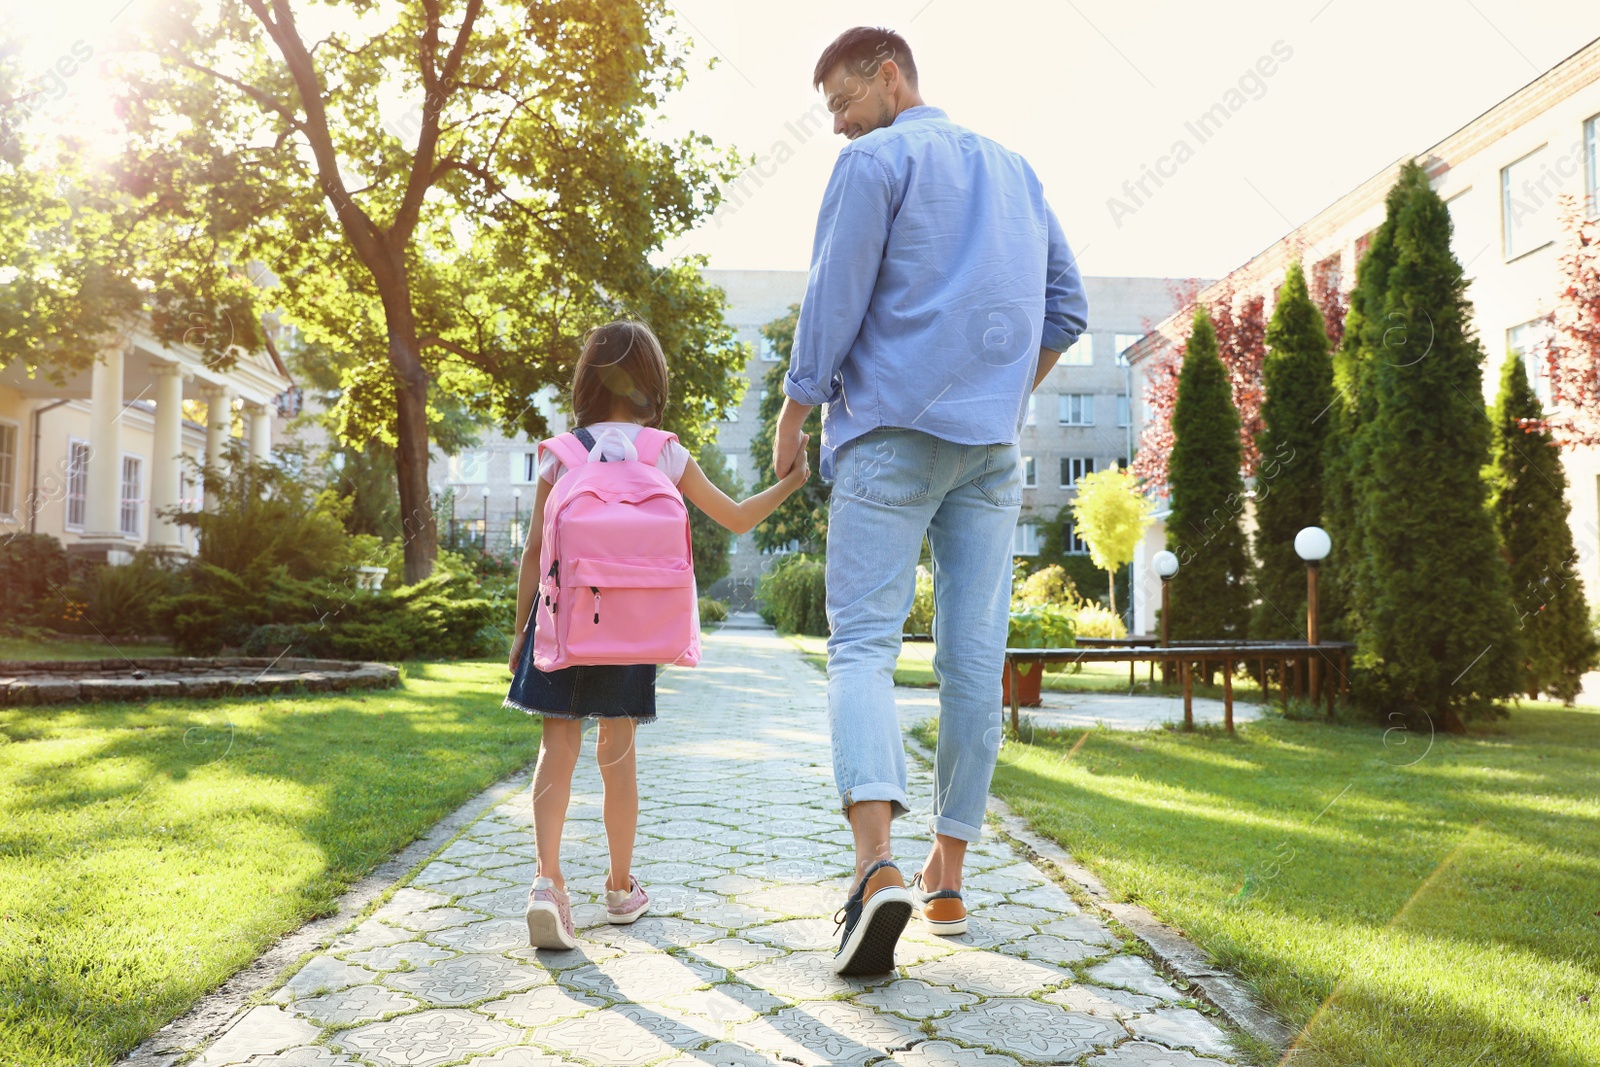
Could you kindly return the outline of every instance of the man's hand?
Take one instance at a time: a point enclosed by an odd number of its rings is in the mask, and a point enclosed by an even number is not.
[[[788,475],[798,456],[805,447],[802,429],[805,421],[811,410],[810,406],[797,404],[792,398],[786,397],[774,431],[773,452],[773,466],[775,478],[781,479]]]

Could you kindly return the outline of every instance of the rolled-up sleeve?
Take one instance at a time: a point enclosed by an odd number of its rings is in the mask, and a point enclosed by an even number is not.
[[[846,148],[837,160],[820,209],[807,288],[800,311],[784,387],[786,395],[802,404],[820,405],[838,398],[840,369],[858,335],[871,300],[889,236],[894,190],[889,174],[880,161],[867,152]]]
[[[1055,214],[1047,205],[1045,209],[1048,221],[1048,259],[1045,294],[1044,323],[1040,347],[1051,351],[1063,352],[1075,342],[1087,326],[1087,300],[1078,265]]]

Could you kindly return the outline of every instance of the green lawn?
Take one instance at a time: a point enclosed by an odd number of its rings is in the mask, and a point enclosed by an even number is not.
[[[1079,665],[1077,671],[1067,667],[1047,669],[1041,685],[1047,691],[1070,692],[1129,692],[1128,664],[1092,663]],[[937,684],[932,665],[935,648],[934,643],[905,641],[897,661],[894,678],[896,685],[933,687]],[[1138,663],[1135,670],[1133,691],[1138,694],[1181,695],[1181,687],[1162,685],[1159,666],[1151,683],[1149,663]],[[826,638],[788,633],[787,638],[801,649],[808,661],[820,670],[826,670]],[[1259,699],[1260,691],[1254,680],[1241,673],[1235,676],[1234,693],[1236,701],[1254,701]],[[1196,681],[1193,690],[1196,696],[1221,699],[1223,692],[1221,684],[1205,685]],[[1272,695],[1277,698],[1276,681]]]
[[[537,751],[537,720],[499,707],[508,679],[503,661],[406,665],[404,690],[278,698],[0,709],[0,1048],[7,1066],[109,1064],[293,928],[333,911],[340,892],[482,789],[530,761]]]
[[[993,784],[996,794],[1102,878],[1119,898],[1143,903],[1252,983],[1269,1007],[1299,1031],[1297,1066],[1577,1067],[1600,1061],[1600,710],[1523,704],[1505,722],[1435,739],[1372,728],[1268,720],[1242,725],[1235,739],[1219,733],[1065,731],[1006,746]]]

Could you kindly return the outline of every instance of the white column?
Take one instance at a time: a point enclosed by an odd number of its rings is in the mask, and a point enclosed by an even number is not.
[[[246,417],[246,436],[252,461],[260,463],[270,458],[272,430],[270,409],[265,405],[247,402],[244,406]]]
[[[172,549],[180,545],[180,529],[161,514],[162,510],[176,508],[180,503],[181,490],[183,369],[179,364],[159,363],[152,366],[155,383],[154,435],[149,483],[150,487],[151,514],[149,544]]]
[[[219,477],[226,472],[222,454],[231,430],[231,395],[225,386],[207,385],[201,389],[207,405],[206,446],[205,469]],[[208,492],[206,503],[208,510],[213,503]]]
[[[86,540],[122,539],[119,522],[122,466],[120,428],[122,404],[124,355],[121,347],[105,351],[93,368],[91,377],[90,452],[86,482],[84,536]]]

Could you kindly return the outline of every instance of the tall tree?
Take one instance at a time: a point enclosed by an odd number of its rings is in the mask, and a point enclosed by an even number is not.
[[[1113,468],[1085,475],[1078,480],[1076,494],[1070,505],[1073,519],[1095,565],[1107,573],[1110,611],[1117,614],[1116,577],[1118,570],[1132,562],[1138,545],[1151,521],[1155,503],[1140,492],[1135,478],[1129,470]]]
[[[1498,396],[1493,410],[1494,456],[1491,478],[1494,517],[1510,569],[1512,594],[1523,639],[1520,689],[1531,697],[1542,691],[1571,705],[1581,688],[1581,675],[1594,668],[1599,650],[1590,622],[1589,611],[1575,565],[1576,557],[1565,494],[1567,482],[1558,447],[1549,430],[1541,428],[1544,414],[1520,356],[1511,352],[1504,363]]]
[[[1265,335],[1268,351],[1263,364],[1264,399],[1261,408],[1262,428],[1257,438],[1261,454],[1255,486],[1256,516],[1257,603],[1250,632],[1257,638],[1303,638],[1306,615],[1305,567],[1293,550],[1293,540],[1298,530],[1322,522],[1323,448],[1333,396],[1333,370],[1323,318],[1310,296],[1300,262],[1290,265]]]
[[[813,552],[822,551],[826,544],[831,486],[814,477],[782,504],[753,532],[757,545],[767,551],[782,550],[793,544],[801,551]],[[787,314],[763,326],[762,333],[772,344],[779,361],[767,371],[764,381],[765,394],[759,406],[759,426],[751,442],[751,454],[758,474],[755,485],[758,491],[776,483],[770,461],[773,437],[784,397],[783,384],[788,368],[800,305],[791,305]],[[819,407],[808,416],[803,430],[811,436],[808,447],[813,470],[820,469],[821,424]]]
[[[1600,218],[1587,218],[1572,197],[1564,195],[1559,199],[1565,239],[1559,262],[1562,284],[1555,306],[1545,317],[1550,336],[1543,346],[1543,363],[1551,384],[1552,410],[1547,423],[1559,444],[1600,445]]]
[[[656,266],[650,257],[715,207],[717,181],[731,177],[734,160],[716,157],[700,135],[669,143],[652,138],[652,122],[665,95],[681,84],[686,62],[664,0],[596,4],[588,0],[406,0],[346,7],[295,0],[165,0],[126,66],[129,178],[167,212],[207,220],[195,235],[217,245],[215,258],[254,282],[257,303],[279,305],[311,342],[343,354],[346,439],[379,439],[394,446],[408,582],[429,574],[438,541],[427,485],[429,405],[448,395],[509,430],[542,437],[548,427],[530,400],[542,385],[566,385],[585,328],[619,316],[639,316],[654,325],[672,366],[675,403],[667,422],[693,448],[703,437],[745,355],[722,320],[725,297],[700,279],[697,259]]]
[[[1489,511],[1484,470],[1490,459],[1491,427],[1481,407],[1483,352],[1473,329],[1463,273],[1450,248],[1451,216],[1419,165],[1409,160],[1402,168],[1393,215],[1393,256],[1383,300],[1382,333],[1370,363],[1375,414],[1364,430],[1366,461],[1359,476],[1357,499],[1362,512],[1362,604],[1371,612],[1358,636],[1357,696],[1383,715],[1460,731],[1468,720],[1500,714],[1496,701],[1514,693],[1519,680],[1520,644],[1507,569]]]
[[[1168,547],[1180,558],[1180,572],[1173,590],[1171,634],[1175,638],[1244,638],[1249,620],[1249,563],[1240,518],[1244,507],[1239,416],[1232,403],[1229,375],[1218,355],[1216,338],[1209,312],[1200,306],[1195,313],[1179,380],[1172,421],[1174,443],[1169,463],[1170,512],[1166,526]]]

